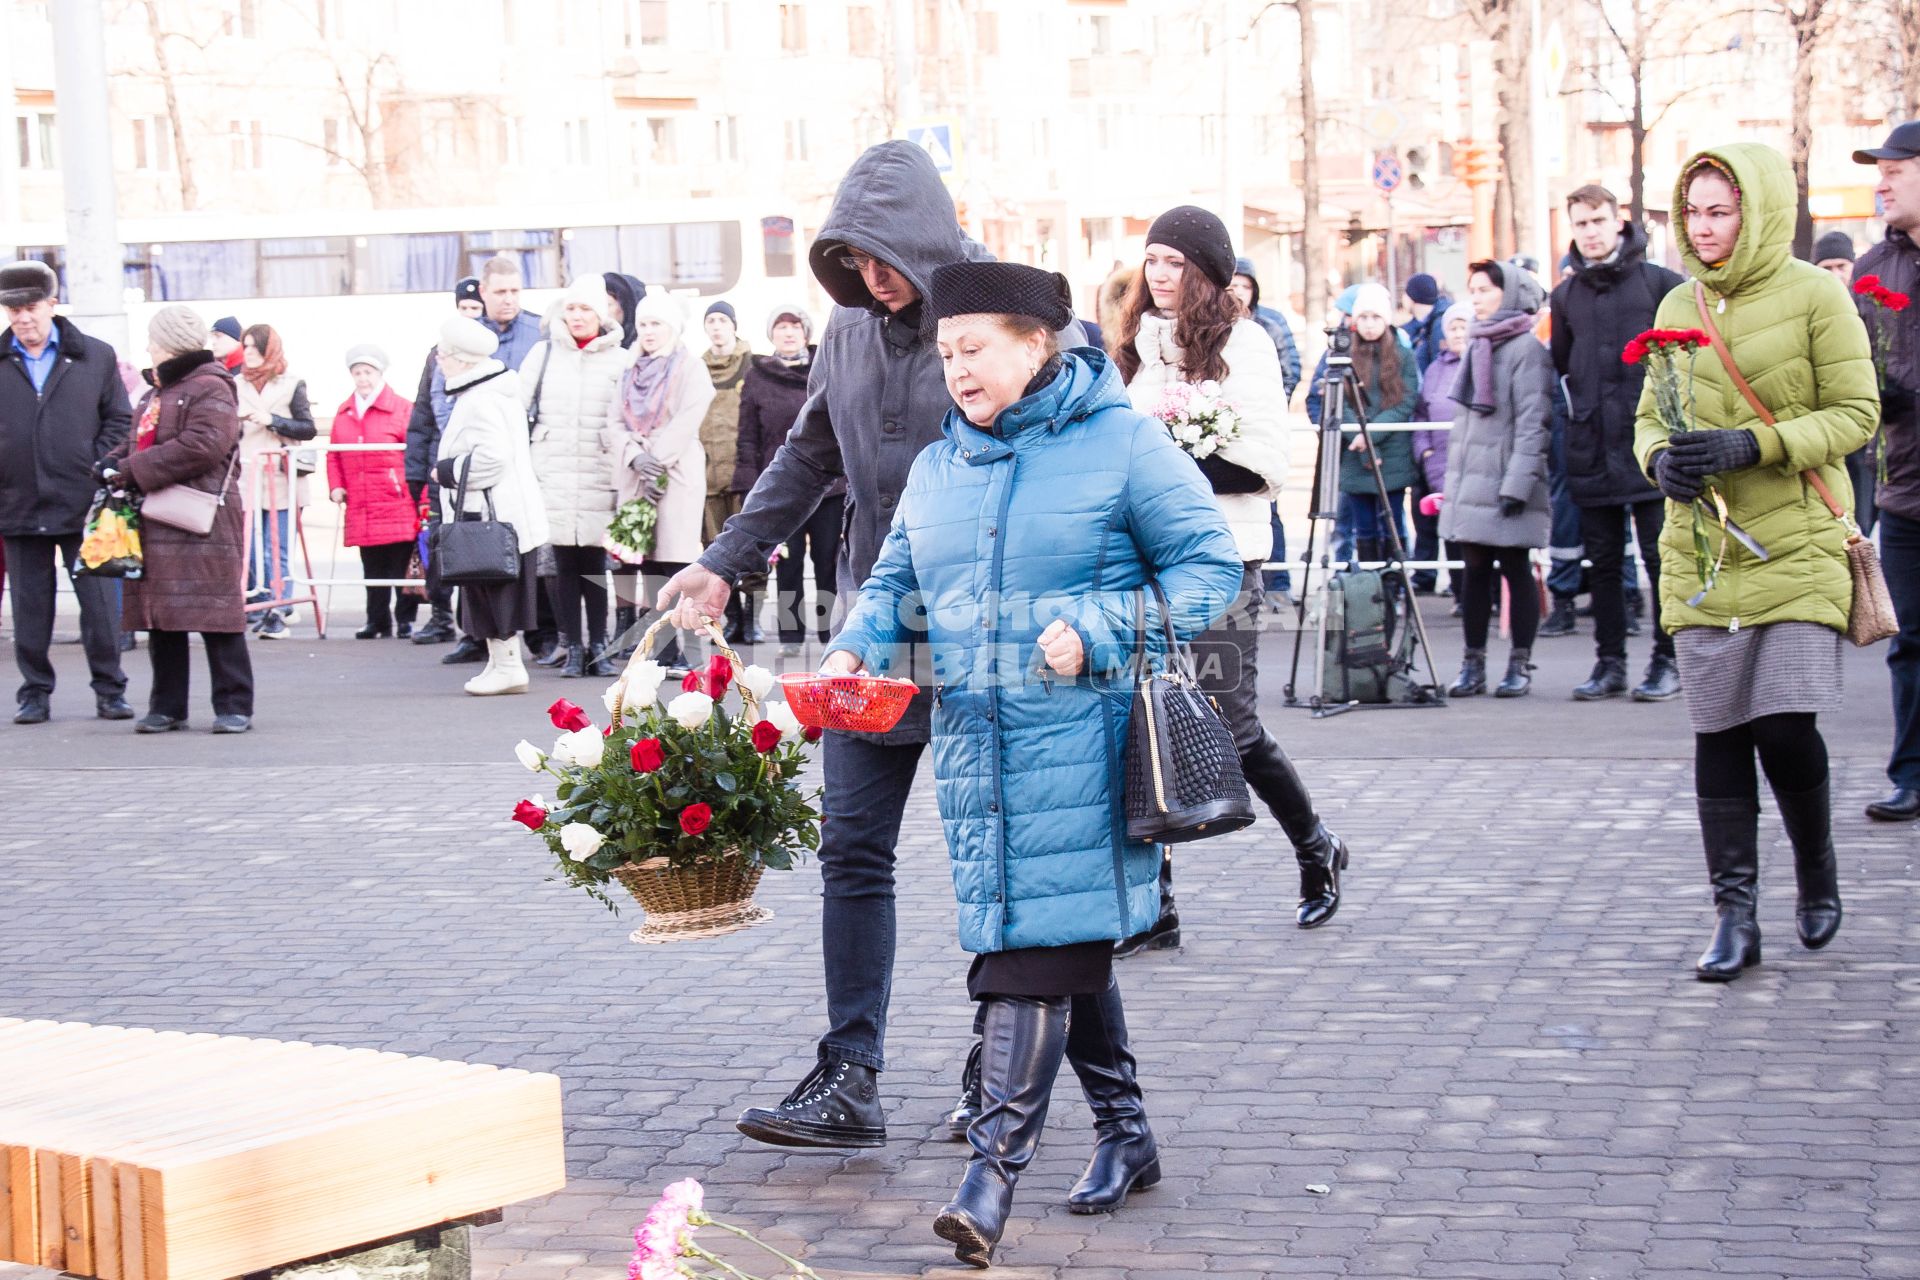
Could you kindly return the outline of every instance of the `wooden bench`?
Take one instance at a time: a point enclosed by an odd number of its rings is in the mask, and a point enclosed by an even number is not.
[[[565,1184],[559,1079],[551,1075],[366,1050],[236,1037],[0,1018],[0,1259],[108,1280],[225,1280],[484,1214],[506,1204],[555,1192]]]

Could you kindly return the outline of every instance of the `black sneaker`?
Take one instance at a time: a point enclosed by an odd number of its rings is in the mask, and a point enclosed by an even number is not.
[[[831,1058],[823,1060],[804,1078],[777,1108],[750,1108],[742,1113],[735,1125],[744,1135],[769,1144],[794,1147],[873,1148],[886,1144],[885,1118],[878,1101],[877,1074],[871,1067]]]
[[[264,640],[285,640],[290,638],[290,631],[284,619],[279,614],[268,614],[255,632],[255,637]]]
[[[971,1123],[979,1115],[982,1105],[981,1060],[984,1042],[976,1039],[971,1048],[962,1072],[960,1097],[945,1119],[950,1138],[959,1141],[966,1140]]]

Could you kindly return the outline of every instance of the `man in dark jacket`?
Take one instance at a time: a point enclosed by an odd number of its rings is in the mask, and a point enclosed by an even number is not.
[[[435,348],[430,348],[424,362],[407,429],[404,463],[406,480],[416,501],[426,503],[429,533],[440,524],[440,505],[432,476],[439,440],[452,410]],[[414,633],[412,643],[423,645],[443,643],[456,639],[453,609],[453,588],[441,582],[436,561],[429,555],[425,572],[431,614],[428,622]],[[458,314],[478,320],[485,310],[477,277],[464,277],[453,288]]]
[[[658,608],[674,607],[681,626],[723,616],[733,582],[765,570],[770,552],[801,528],[837,480],[846,480],[848,508],[836,579],[844,601],[867,580],[891,524],[913,460],[939,435],[950,406],[927,299],[936,267],[991,256],[959,228],[952,200],[925,151],[899,139],[870,148],[850,167],[809,253],[809,267],[836,305],[818,346],[799,419],[717,541],[662,588]],[[931,698],[924,689],[895,729],[883,735],[827,733],[823,755],[826,814],[819,859],[823,885],[822,932],[829,1029],[820,1043],[818,1065],[778,1107],[747,1109],[737,1127],[756,1139],[789,1146],[874,1147],[887,1138],[878,1093],[895,938],[894,849],[920,758],[931,734]],[[905,664],[929,685],[931,657],[917,647]],[[1083,344],[1077,323],[1062,335],[1063,348]]]
[[[1644,370],[1621,359],[1626,343],[1652,325],[1660,301],[1683,281],[1676,273],[1646,261],[1647,237],[1639,225],[1621,220],[1617,199],[1602,186],[1585,186],[1568,196],[1567,208],[1573,231],[1572,274],[1551,293],[1551,350],[1570,403],[1565,443],[1565,475],[1569,494],[1580,511],[1580,538],[1591,567],[1587,579],[1592,598],[1597,660],[1590,679],[1572,692],[1576,700],[1600,700],[1628,692],[1626,573],[1629,535],[1636,532],[1652,596],[1653,655],[1643,681],[1631,691],[1635,701],[1666,701],[1681,690],[1672,639],[1660,626],[1658,541],[1664,518],[1664,499],[1637,464],[1632,445]]]
[[[1875,493],[1883,568],[1901,629],[1888,650],[1894,710],[1894,741],[1887,772],[1894,789],[1889,796],[1866,807],[1868,817],[1882,821],[1911,821],[1920,817],[1920,402],[1920,314],[1913,307],[1896,314],[1865,298],[1856,299],[1874,341],[1876,351],[1886,350],[1885,368],[1881,370],[1881,429],[1879,445],[1884,454],[1885,478]],[[1920,121],[1899,124],[1880,148],[1854,152],[1855,162],[1876,165],[1880,175],[1876,192],[1888,230],[1884,240],[1859,257],[1854,279],[1877,276],[1886,289],[1920,297],[1920,144]]]
[[[1404,288],[1411,319],[1403,328],[1410,343],[1417,367],[1422,375],[1444,347],[1444,321],[1454,301],[1442,291],[1437,280],[1430,274],[1420,273],[1409,277]]]
[[[0,531],[11,576],[15,657],[23,678],[15,724],[47,722],[56,675],[49,658],[56,603],[56,559],[71,573],[79,553],[86,516],[96,487],[94,466],[128,435],[131,409],[113,348],[55,314],[56,276],[44,263],[24,260],[0,267],[0,301],[10,321],[10,338],[0,349]],[[120,660],[117,584],[101,577],[73,578],[99,718],[133,719]]]

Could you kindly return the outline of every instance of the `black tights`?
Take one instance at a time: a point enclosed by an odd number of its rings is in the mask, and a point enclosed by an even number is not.
[[[1457,542],[1450,545],[1464,562],[1463,613],[1466,648],[1484,651],[1487,645],[1496,572],[1505,579],[1509,590],[1510,629],[1513,648],[1531,649],[1539,623],[1539,602],[1528,549],[1515,547],[1497,547],[1479,543]]]
[[[577,644],[584,639],[595,653],[604,646],[607,622],[607,592],[604,582],[607,557],[603,548],[596,546],[553,545],[556,572],[550,583],[550,597],[557,626],[562,636]],[[581,615],[583,602],[586,614],[586,628],[584,638],[581,628]]]
[[[1803,793],[1819,786],[1828,779],[1828,752],[1813,713],[1784,713],[1764,716],[1724,731],[1696,734],[1696,794],[1702,799],[1758,799],[1755,752],[1775,792]]]

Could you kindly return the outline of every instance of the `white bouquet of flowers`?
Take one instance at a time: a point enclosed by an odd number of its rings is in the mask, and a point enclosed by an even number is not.
[[[1223,396],[1218,381],[1207,380],[1199,383],[1173,382],[1164,389],[1153,415],[1166,424],[1175,442],[1196,459],[1208,458],[1239,437],[1242,420],[1238,408]]]

